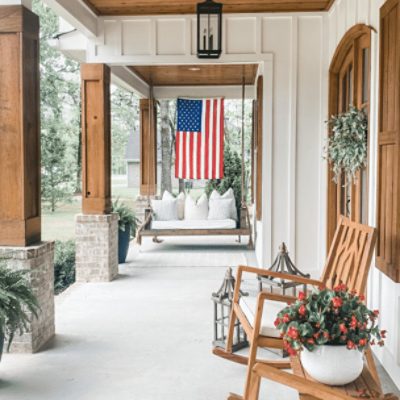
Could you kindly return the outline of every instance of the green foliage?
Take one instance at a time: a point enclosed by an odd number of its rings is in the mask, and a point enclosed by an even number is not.
[[[209,196],[214,189],[218,191],[221,194],[225,193],[229,188],[232,188],[234,192],[236,205],[239,212],[241,205],[241,172],[242,170],[241,159],[239,155],[236,151],[232,151],[229,146],[225,145],[224,154],[224,175],[223,179],[211,180],[207,182],[205,190],[208,196]]]
[[[55,248],[54,271],[54,282],[55,294],[59,294],[75,282],[75,240],[69,240],[64,242],[60,241],[55,241]]]
[[[138,220],[134,212],[130,207],[125,204],[120,202],[117,198],[113,203],[113,207],[112,211],[119,214],[119,219],[118,223],[119,227],[119,230],[125,232],[126,227],[130,227],[130,234],[133,239],[136,235],[138,224]]]
[[[354,107],[350,107],[349,111],[333,117],[328,122],[332,129],[332,134],[328,140],[326,152],[327,159],[332,165],[332,169],[334,173],[334,181],[338,182],[343,172],[346,177],[346,183],[351,184],[355,178],[357,172],[366,166],[367,158],[367,142],[368,118],[365,112]]]
[[[307,296],[301,291],[296,301],[279,312],[275,324],[281,332],[286,349],[290,355],[294,355],[304,347],[311,351],[318,345],[346,345],[348,349],[357,349],[361,351],[369,345],[374,345],[376,339],[381,347],[384,343],[386,331],[380,331],[376,322],[379,314],[378,310],[372,311],[367,308],[363,302],[364,296],[359,296],[354,292],[349,292],[346,285],[342,284],[331,290],[326,288],[317,290]]]
[[[139,106],[137,96],[133,93],[114,86],[111,92],[111,106],[112,128],[112,174],[126,174],[126,149],[130,133],[134,132],[138,135],[139,125]]]
[[[71,170],[70,165],[66,156],[67,144],[59,132],[58,127],[48,125],[48,129],[42,128],[42,182],[41,186],[42,194],[42,199],[44,207],[54,212],[60,203],[71,202],[74,189],[74,176]]]
[[[60,52],[49,45],[49,40],[53,39],[59,32],[59,21],[57,15],[40,0],[33,0],[33,11],[40,16],[40,63],[41,83],[40,88],[41,95],[42,159],[42,194],[44,207],[54,211],[61,202],[67,202],[72,199],[73,192],[80,189],[80,85],[79,64],[74,61],[63,56]]]
[[[8,340],[8,350],[16,333],[22,334],[28,331],[28,324],[31,320],[31,316],[38,317],[39,306],[30,286],[27,276],[27,271],[20,270],[15,272],[6,266],[5,260],[0,260],[0,333],[5,335]]]

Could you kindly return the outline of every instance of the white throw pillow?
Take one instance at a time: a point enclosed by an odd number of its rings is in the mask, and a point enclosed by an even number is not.
[[[208,220],[208,199],[206,194],[202,194],[200,198],[198,199],[197,204],[190,195],[186,196],[185,205],[185,220]]]
[[[160,200],[151,200],[151,204],[154,214],[154,220],[159,221],[169,221],[178,220],[177,203],[177,199],[164,199]]]
[[[164,191],[164,193],[162,199],[165,200],[172,200],[177,199],[177,209],[178,217],[179,221],[184,219],[185,201],[185,195],[182,191],[177,197],[175,197],[168,191]]]
[[[231,217],[232,213],[232,204],[234,201],[234,199],[223,199],[219,198],[221,199],[210,199],[209,206],[209,210],[208,219],[211,220],[219,220],[234,219]]]
[[[238,218],[236,204],[234,193],[232,188],[230,188],[222,195],[214,189],[210,196],[210,202],[211,200],[224,199],[233,199],[233,201],[231,204],[231,210],[229,219],[234,219],[236,222]]]

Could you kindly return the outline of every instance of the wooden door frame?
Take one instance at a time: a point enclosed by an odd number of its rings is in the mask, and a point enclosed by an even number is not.
[[[371,35],[372,27],[364,24],[357,24],[347,31],[337,47],[331,62],[329,70],[329,91],[328,108],[329,116],[337,114],[339,109],[339,94],[340,72],[345,61],[351,51],[354,53],[354,61],[358,56],[358,50],[354,45],[356,41],[366,35],[371,41]],[[338,218],[337,211],[338,206],[337,189],[337,185],[333,180],[334,174],[328,165],[327,196],[327,249],[329,250],[336,228]],[[359,94],[357,90],[358,85],[354,84],[360,75],[354,62],[353,67],[353,75],[354,79],[353,86],[353,97],[355,104]]]

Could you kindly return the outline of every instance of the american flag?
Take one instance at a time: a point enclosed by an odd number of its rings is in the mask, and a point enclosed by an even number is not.
[[[216,99],[206,99],[200,100],[182,99],[178,99],[177,106],[176,158],[175,161],[175,177],[182,179],[218,179],[223,177],[224,153],[224,99],[220,98]]]

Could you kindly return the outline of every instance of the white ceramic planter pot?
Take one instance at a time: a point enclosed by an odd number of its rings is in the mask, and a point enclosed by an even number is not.
[[[302,364],[306,372],[315,380],[328,385],[345,385],[357,379],[363,371],[363,353],[357,350],[350,350],[345,346],[324,345],[316,347],[312,353],[305,348],[300,355]]]

